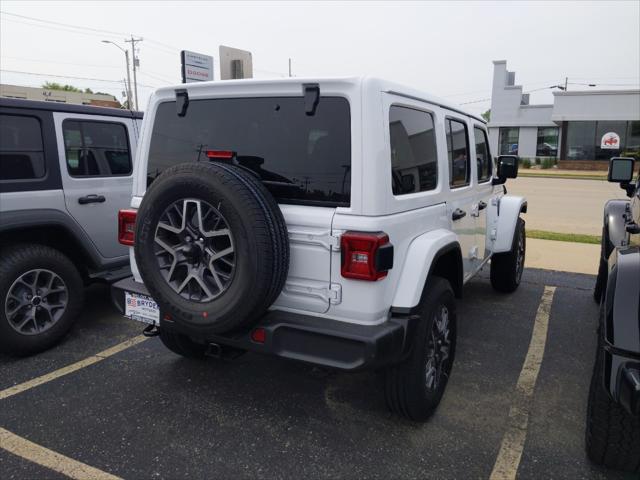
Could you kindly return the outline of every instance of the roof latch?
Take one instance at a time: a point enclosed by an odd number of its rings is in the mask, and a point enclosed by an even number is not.
[[[189,102],[189,98],[187,89],[175,89],[176,99],[176,105],[177,115],[181,117],[185,116],[188,108]]]
[[[303,89],[305,105],[305,112],[307,116],[311,116],[315,115],[316,111],[319,101],[320,95],[320,91],[319,84],[303,84]]]

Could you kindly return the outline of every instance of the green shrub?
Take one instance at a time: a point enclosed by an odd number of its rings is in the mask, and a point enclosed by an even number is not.
[[[541,167],[543,169],[547,169],[552,168],[555,164],[555,163],[554,159],[550,158],[545,158],[542,160]]]
[[[532,165],[531,160],[528,158],[522,158],[521,161],[521,167],[525,169],[530,169]]]

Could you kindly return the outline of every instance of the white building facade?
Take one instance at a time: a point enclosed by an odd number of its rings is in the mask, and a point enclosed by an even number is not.
[[[529,95],[523,92],[523,87],[515,84],[515,73],[507,70],[506,60],[493,61],[494,67],[489,134],[492,151],[498,154],[515,154],[522,158],[536,159],[551,158],[564,168],[587,169],[606,169],[610,158],[616,156],[633,156],[640,161],[640,90],[614,90],[566,91],[554,92],[554,104],[534,105],[529,104]]]

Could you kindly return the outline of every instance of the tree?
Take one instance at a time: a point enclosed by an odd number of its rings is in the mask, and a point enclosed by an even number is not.
[[[94,92],[89,88],[85,88],[84,93],[89,94],[93,94]]]
[[[489,109],[480,115],[488,122],[490,121],[490,118],[491,110]]]
[[[72,92],[77,92],[82,93],[82,90],[76,87],[67,84],[63,85],[56,82],[45,82],[42,86],[42,88],[53,90],[65,91]]]

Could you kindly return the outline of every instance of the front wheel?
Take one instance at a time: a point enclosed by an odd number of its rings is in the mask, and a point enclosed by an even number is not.
[[[502,253],[494,254],[491,259],[490,277],[493,288],[498,291],[506,293],[510,293],[516,290],[519,286],[524,269],[526,246],[526,240],[525,223],[522,218],[518,218],[510,251]]]
[[[451,372],[455,354],[456,340],[456,315],[454,293],[448,281],[434,276],[426,285],[426,294],[421,307],[421,316],[410,355],[402,363],[388,368],[385,372],[385,393],[387,405],[391,411],[414,421],[426,421],[432,414],[440,402]]]
[[[598,349],[589,392],[586,433],[586,449],[588,457],[592,462],[614,469],[640,473],[640,419],[632,417],[621,405],[613,400],[605,389],[604,382],[604,373],[605,363],[603,342],[599,333]]]

